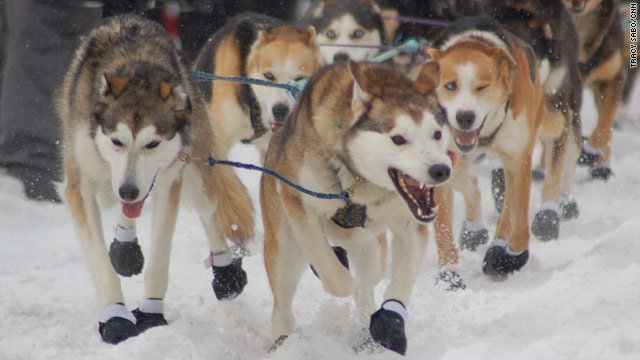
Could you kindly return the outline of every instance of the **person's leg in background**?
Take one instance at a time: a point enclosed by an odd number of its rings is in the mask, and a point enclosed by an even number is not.
[[[91,28],[98,24],[102,16],[102,9],[99,2],[78,2],[21,0],[19,1],[5,1],[5,19],[7,19],[7,40],[5,50],[6,58],[3,70],[2,88],[0,92],[0,167],[5,167],[8,174],[16,177],[23,181],[28,198],[43,200],[59,201],[53,181],[61,181],[61,161],[59,157],[60,135],[59,121],[56,115],[53,100],[56,90],[61,84],[63,74],[78,44],[79,36],[89,32]]]

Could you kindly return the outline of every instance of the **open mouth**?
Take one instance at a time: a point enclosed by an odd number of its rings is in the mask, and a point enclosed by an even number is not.
[[[434,196],[433,187],[429,187],[399,170],[391,167],[388,172],[396,188],[408,205],[411,211],[418,221],[426,223],[430,222],[435,219],[436,213],[438,207],[434,200]]]
[[[274,131],[279,129],[284,126],[284,122],[275,121],[271,121],[270,124],[271,129],[274,130]]]
[[[155,177],[152,183],[146,196],[141,200],[137,202],[129,202],[121,201],[122,209],[123,212],[126,217],[131,219],[138,218],[141,214],[145,201],[148,197],[153,187],[155,182]]]
[[[453,133],[454,141],[459,149],[463,152],[467,153],[474,149],[478,141],[480,133],[484,125],[484,121],[483,123],[478,129],[466,131],[453,128]]]

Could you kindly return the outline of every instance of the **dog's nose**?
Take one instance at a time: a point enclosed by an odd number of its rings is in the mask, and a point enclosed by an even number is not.
[[[272,111],[273,114],[276,122],[284,122],[286,118],[290,111],[289,106],[283,103],[278,103],[273,106]]]
[[[349,59],[349,55],[345,53],[336,53],[333,58],[333,63],[346,63]]]
[[[467,130],[471,128],[475,120],[475,113],[472,111],[458,111],[456,114],[456,120],[462,130]]]
[[[431,166],[428,171],[429,175],[431,176],[433,180],[439,183],[446,181],[450,176],[451,172],[451,168],[448,165],[444,164],[437,164],[432,166]]]
[[[136,186],[132,184],[126,183],[119,188],[119,194],[122,200],[129,201],[131,201],[136,200],[139,194],[139,190]]]

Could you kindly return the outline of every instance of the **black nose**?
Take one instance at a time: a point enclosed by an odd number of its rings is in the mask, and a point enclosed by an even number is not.
[[[286,117],[289,113],[289,110],[290,112],[289,106],[283,103],[278,103],[273,106],[272,111],[276,121],[279,122],[284,122]]]
[[[471,128],[475,120],[475,113],[472,111],[458,111],[456,114],[456,120],[462,130],[467,130]]]
[[[433,180],[439,183],[443,182],[449,178],[451,173],[451,169],[448,165],[444,164],[437,164],[432,166],[431,166],[428,171],[430,176],[434,179]]]
[[[345,53],[336,53],[333,58],[333,63],[346,63],[349,59],[349,55]]]
[[[119,188],[119,194],[122,200],[129,201],[131,201],[136,200],[139,194],[139,190],[135,185],[126,183]]]

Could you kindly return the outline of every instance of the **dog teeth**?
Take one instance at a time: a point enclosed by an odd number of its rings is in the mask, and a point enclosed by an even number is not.
[[[420,182],[419,188],[420,190],[424,190],[424,189],[426,185],[424,183]]]
[[[418,216],[423,217],[423,213],[421,209],[419,208],[418,207],[417,212]]]

